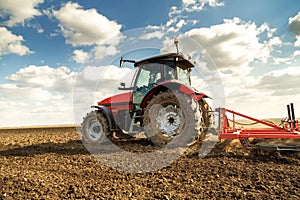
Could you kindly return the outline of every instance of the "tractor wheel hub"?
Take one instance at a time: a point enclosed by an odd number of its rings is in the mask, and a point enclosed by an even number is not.
[[[96,141],[100,139],[103,133],[103,129],[102,125],[99,121],[95,119],[90,122],[90,125],[88,129],[88,133],[91,139]]]
[[[163,107],[159,109],[158,114],[156,119],[156,123],[158,124],[159,131],[166,134],[169,137],[174,136],[179,133],[180,133],[180,127],[182,116],[182,112],[180,108],[176,108],[176,107],[172,105],[168,105],[167,107]]]

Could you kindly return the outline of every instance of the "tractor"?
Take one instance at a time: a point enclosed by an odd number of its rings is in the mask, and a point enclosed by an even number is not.
[[[137,134],[143,132],[153,145],[162,147],[170,143],[176,146],[189,146],[195,142],[202,140],[211,121],[210,107],[206,101],[207,95],[192,88],[190,74],[193,67],[194,63],[189,57],[185,58],[183,54],[177,52],[157,56],[138,61],[130,60],[120,59],[120,68],[126,62],[133,63],[135,69],[135,74],[131,85],[129,86],[122,82],[118,90],[124,92],[98,102],[98,106],[92,106],[95,110],[87,114],[82,125],[82,138],[85,143],[95,145],[99,144],[106,138],[129,138],[133,137]]]

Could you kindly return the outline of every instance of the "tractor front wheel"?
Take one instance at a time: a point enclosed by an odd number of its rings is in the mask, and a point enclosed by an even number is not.
[[[89,113],[88,113],[86,117],[84,119],[82,125],[82,131],[81,129],[82,135],[82,141],[86,144],[93,145],[100,144],[105,138],[111,134],[108,127],[108,123],[106,117],[101,113],[97,111],[93,111]]]

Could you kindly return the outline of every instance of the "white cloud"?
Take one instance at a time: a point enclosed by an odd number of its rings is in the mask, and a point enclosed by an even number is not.
[[[296,50],[295,52],[294,50],[293,56],[295,56],[295,57],[300,55],[300,50]]]
[[[90,58],[89,53],[86,52],[82,50],[75,50],[73,51],[73,55],[72,59],[78,63],[86,63],[89,59]]]
[[[268,91],[272,92],[272,95],[277,96],[300,94],[300,89],[299,85],[300,81],[300,67],[289,67],[284,69],[274,70],[270,72],[269,72],[258,78],[258,81],[257,81],[251,86],[260,89],[268,90]]]
[[[36,30],[37,32],[41,34],[44,33],[44,29],[40,26],[42,25],[36,24],[27,24],[27,26],[32,28]]]
[[[31,65],[27,67],[22,69],[11,75],[5,78],[14,83],[17,87],[22,87],[40,88],[49,89],[53,91],[62,92],[69,91],[72,89],[77,73],[72,71],[68,68],[64,66],[57,68],[53,68],[49,66],[39,66]]]
[[[72,112],[70,112],[71,106],[71,97],[66,95],[65,94],[63,99],[59,99],[59,95],[56,94],[47,89],[42,87],[38,88],[27,86],[18,86],[15,84],[1,84],[0,87],[1,98],[0,99],[0,108],[2,104],[4,107],[0,111],[0,116],[6,116],[0,121],[0,126],[11,126],[34,125],[40,125],[57,124],[66,123],[64,124],[72,123]]]
[[[185,6],[187,6],[192,5],[196,3],[196,0],[182,0],[182,4]]]
[[[225,76],[223,82],[225,85],[227,108],[258,118],[274,118],[279,117],[283,118],[287,116],[285,105],[292,102],[300,106],[300,91],[299,87],[300,79],[300,67],[289,67],[284,69],[274,70],[269,72],[256,78],[249,76],[238,76],[238,77],[229,75]]]
[[[64,66],[58,68],[54,68],[50,66],[40,66],[30,65],[5,78],[11,83],[7,84],[0,84],[0,115],[5,116],[0,122],[0,126],[42,125],[53,124],[66,124],[70,123],[81,122],[82,118],[86,112],[90,110],[90,106],[95,104],[98,101],[113,94],[121,79],[133,70],[126,68],[119,68],[115,66],[98,67],[94,66],[85,66],[81,72],[75,72]],[[72,101],[76,105],[74,114]],[[74,121],[74,115],[77,116],[78,121]]]
[[[146,27],[146,29],[144,33],[139,39],[146,40],[156,39],[161,39],[167,35],[170,34],[178,34],[178,33],[184,26],[191,25],[195,25],[198,21],[199,20],[181,19],[181,17],[174,17],[167,21],[166,23],[159,26],[154,26],[150,25]]]
[[[169,16],[179,15],[185,12],[189,13],[192,12],[199,12],[205,9],[205,6],[215,7],[224,6],[224,2],[220,2],[217,0],[182,0],[182,3],[180,8],[179,8],[175,6],[171,7],[171,11],[169,12]]]
[[[4,21],[5,25],[10,26],[10,27],[20,23],[23,24],[25,20],[28,20],[36,16],[40,16],[41,15],[40,11],[36,8],[39,4],[44,2],[44,0],[1,0],[0,3],[0,8],[1,14],[0,12],[0,17],[4,17],[9,16],[9,20],[5,22]]]
[[[27,55],[28,54],[33,53],[33,52],[29,50],[29,48],[23,45],[22,44],[22,43],[24,40],[22,36],[19,36],[15,35],[4,27],[0,27],[0,56],[2,55],[11,54],[11,53],[20,55],[21,56]]]
[[[156,38],[159,39],[163,39],[161,38],[165,35],[166,31],[165,33],[165,28],[161,27],[159,29],[151,27],[148,26],[147,29],[147,33],[144,34],[139,38],[143,40],[148,40]]]
[[[273,58],[275,66],[276,65],[278,65],[284,63],[282,64],[287,64],[288,65],[292,63],[291,58]]]
[[[300,91],[298,86],[297,86],[300,81],[300,67],[290,67],[292,68],[278,70],[274,70],[259,77],[251,77],[248,72],[237,74],[228,74],[220,73],[224,87],[226,104],[226,108],[260,119],[267,118],[282,118],[286,117],[286,105],[292,102],[300,106]]]
[[[181,19],[176,25],[177,28],[179,29],[183,27],[186,23],[185,20]]]
[[[93,54],[95,59],[97,60],[101,60],[107,56],[113,56],[120,52],[119,51],[114,45],[104,46],[106,45],[100,45],[96,47],[92,50],[92,54]]]
[[[296,16],[289,18],[289,30],[296,35],[296,40],[294,44],[296,47],[300,47],[300,11]]]
[[[233,20],[226,19],[223,24],[215,25],[208,28],[196,28],[189,31],[185,33],[183,37],[186,36],[190,37],[199,43],[210,55],[220,69],[224,68],[231,69],[243,66],[248,66],[252,62],[256,60],[260,60],[266,62],[275,46],[280,46],[282,41],[278,38],[271,38],[268,40],[260,41],[260,36],[262,33],[261,27],[257,27],[255,23],[249,22],[243,22],[238,18],[231,19]]]
[[[84,10],[81,6],[76,3],[68,2],[61,9],[57,11],[53,11],[53,15],[59,20],[62,33],[66,39],[66,43],[75,46],[89,45],[98,44],[103,44],[110,38],[120,35],[120,30],[122,26],[116,22],[108,19],[108,18],[98,13],[96,9],[92,9]]]

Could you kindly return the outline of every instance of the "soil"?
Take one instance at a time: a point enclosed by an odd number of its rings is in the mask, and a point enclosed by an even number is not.
[[[99,161],[85,149],[75,128],[34,128],[30,129],[22,129],[0,130],[0,199],[300,199],[300,159],[299,154],[289,154],[253,155],[242,150],[237,146],[233,146],[226,152],[214,153],[204,158],[194,157],[181,157],[170,165],[161,169],[146,173],[129,173],[110,168]],[[143,139],[122,143],[125,148],[140,151],[144,148],[151,148],[150,144]]]

